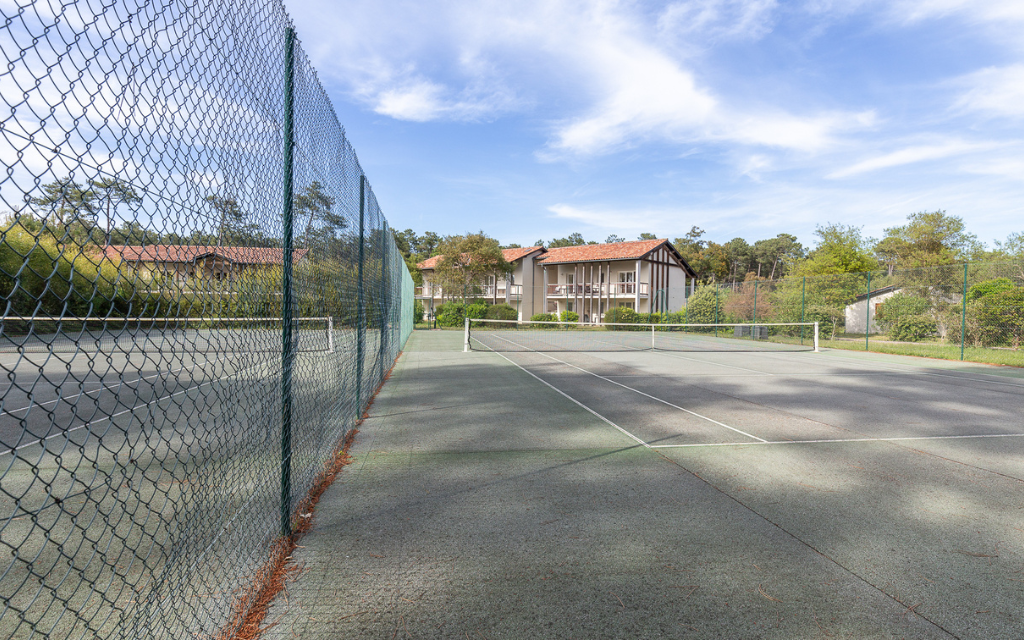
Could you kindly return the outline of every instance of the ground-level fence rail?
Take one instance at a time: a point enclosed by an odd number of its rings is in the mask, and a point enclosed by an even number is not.
[[[221,3],[80,0],[73,3],[8,3],[0,7],[0,48],[6,64],[0,69],[0,151],[7,171],[0,176],[0,580],[0,638],[166,638],[230,636],[279,536],[288,535],[301,514],[296,511],[390,369],[412,328],[413,284],[369,183],[279,0],[243,0]]]

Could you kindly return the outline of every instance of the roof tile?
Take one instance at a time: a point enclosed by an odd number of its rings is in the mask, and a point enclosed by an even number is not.
[[[661,245],[669,241],[665,239],[649,240],[552,248],[548,249],[546,254],[538,259],[547,264],[554,264],[616,260],[639,259]]]
[[[204,257],[213,256],[221,257],[237,264],[251,264],[274,265],[283,263],[283,250],[279,248],[190,245],[147,245],[143,246],[127,245],[112,245],[104,248],[104,255],[109,258],[119,258],[132,262],[153,262],[190,263]],[[296,249],[293,253],[293,261],[299,261],[307,255],[309,249]]]
[[[543,247],[535,246],[533,247],[503,249],[502,252],[506,261],[511,263],[521,259],[529,254],[542,249]],[[437,255],[417,264],[420,269],[434,269],[443,257],[443,255]]]

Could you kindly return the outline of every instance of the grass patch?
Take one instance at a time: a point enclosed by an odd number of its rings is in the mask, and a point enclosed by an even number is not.
[[[870,352],[925,357],[948,360],[961,361],[960,345],[933,343],[898,343],[879,340],[870,342]],[[1000,349],[965,347],[963,361],[980,363],[1024,367],[1024,350]],[[859,340],[820,340],[821,347],[856,351],[865,351],[864,339]]]

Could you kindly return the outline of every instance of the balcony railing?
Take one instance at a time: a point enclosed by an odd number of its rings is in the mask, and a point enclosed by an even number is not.
[[[638,283],[632,282],[618,282],[594,284],[587,283],[573,284],[547,284],[547,297],[552,298],[564,297],[569,298],[575,297],[634,296],[648,297],[649,293],[649,283],[643,282]]]
[[[466,295],[470,297],[492,298],[496,297],[499,300],[504,300],[507,292],[510,299],[522,299],[522,285],[512,285],[507,287],[504,283],[496,285],[474,285],[466,288]],[[432,297],[438,298],[442,296],[442,287],[422,286],[420,287],[415,287],[414,294],[415,298],[424,298],[428,299]]]

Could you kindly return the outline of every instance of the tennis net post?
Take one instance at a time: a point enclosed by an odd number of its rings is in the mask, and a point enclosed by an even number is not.
[[[464,352],[470,352],[470,319],[467,317],[464,322]]]
[[[813,353],[820,353],[819,342],[819,322],[815,320],[814,325],[813,347],[814,346]]]

